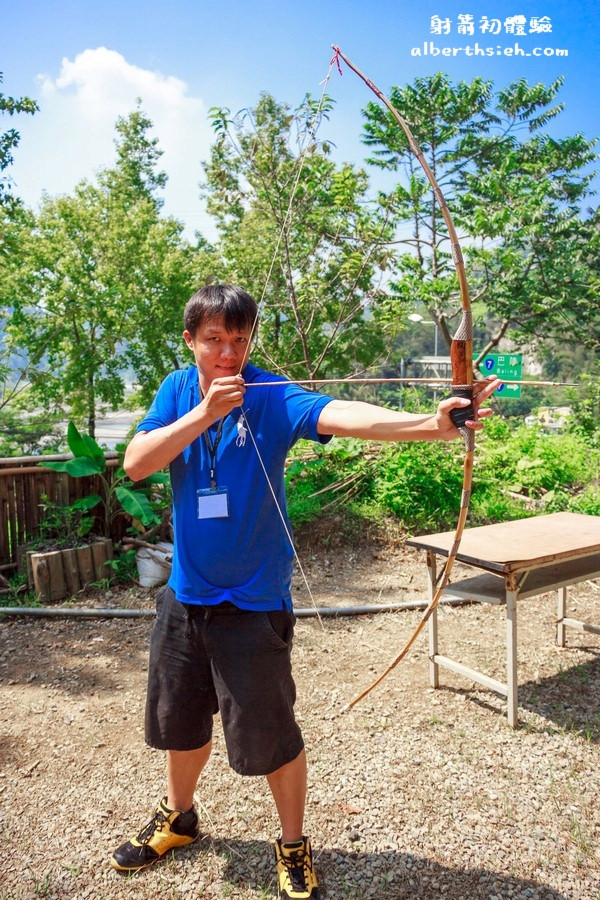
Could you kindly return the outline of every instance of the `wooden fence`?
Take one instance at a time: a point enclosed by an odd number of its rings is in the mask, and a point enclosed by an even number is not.
[[[46,496],[51,503],[65,506],[90,493],[100,493],[100,480],[98,476],[72,477],[66,473],[56,472],[39,464],[43,461],[61,461],[70,459],[71,455],[50,455],[43,457],[0,458],[0,572],[14,568],[17,562],[17,549],[39,535],[44,513],[42,505]],[[118,462],[118,453],[106,452],[107,469],[104,476],[111,484]],[[123,535],[112,535],[116,540]]]

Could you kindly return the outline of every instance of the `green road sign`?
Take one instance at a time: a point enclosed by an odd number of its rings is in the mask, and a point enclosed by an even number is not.
[[[479,365],[480,371],[486,375],[494,375],[499,378],[509,381],[514,380],[522,380],[522,354],[487,354]],[[518,399],[521,395],[521,389],[520,385],[510,384],[505,384],[496,392],[499,396]]]

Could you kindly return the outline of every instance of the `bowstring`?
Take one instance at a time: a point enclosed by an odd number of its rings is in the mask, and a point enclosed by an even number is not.
[[[327,87],[335,64],[332,58],[325,78],[320,83],[322,87],[321,95],[313,115],[307,125],[305,142],[295,163],[296,171],[286,212],[277,236],[268,271],[262,289],[250,335],[250,343],[255,338],[268,287],[271,280],[283,238],[292,216],[293,205],[300,181],[304,161],[316,136],[316,131],[325,100]],[[296,564],[300,572],[310,600],[323,631],[324,626],[311,588],[297,551],[289,526],[269,475],[248,419],[247,410],[242,407],[245,423],[284,530],[293,552]]]
[[[294,543],[293,536],[287,522],[282,508],[275,491],[271,480],[269,476],[256,441],[248,423],[246,412],[244,409],[244,416],[247,428],[249,433],[273,500],[277,510],[286,535],[294,554],[295,560],[301,575],[315,613],[323,631],[325,630],[322,619],[317,606],[316,601]]]

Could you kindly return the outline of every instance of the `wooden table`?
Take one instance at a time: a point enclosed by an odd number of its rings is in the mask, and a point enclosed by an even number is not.
[[[518,726],[517,638],[517,600],[529,598],[553,590],[558,591],[557,628],[557,643],[565,647],[567,627],[600,635],[600,626],[567,617],[567,587],[578,582],[600,577],[600,517],[571,513],[557,513],[465,530],[456,560],[486,572],[447,586],[444,595],[506,606],[506,662],[507,680],[505,684],[476,671],[438,652],[439,626],[436,608],[429,619],[430,682],[433,687],[439,687],[439,667],[447,668],[506,697],[508,702],[507,717],[512,728]],[[430,600],[435,592],[438,556],[447,557],[453,541],[453,531],[407,539],[408,546],[426,550]]]

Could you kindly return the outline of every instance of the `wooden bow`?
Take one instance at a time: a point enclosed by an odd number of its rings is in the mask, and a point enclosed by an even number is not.
[[[474,432],[465,425],[466,421],[475,419],[475,410],[472,402],[473,394],[473,334],[470,298],[462,252],[452,218],[440,187],[407,123],[378,87],[348,59],[338,46],[333,45],[334,55],[332,62],[336,64],[341,74],[340,59],[360,77],[386,107],[405,133],[412,151],[422,167],[432,188],[447,228],[451,246],[451,251],[459,282],[463,317],[451,343],[452,395],[470,399],[469,406],[451,410],[450,416],[462,436],[465,444],[462,493],[458,520],[451,549],[433,597],[424,612],[416,628],[402,650],[375,681],[347,705],[345,709],[350,709],[368,695],[398,664],[406,655],[418,637],[439,601],[448,583],[453,565],[459,548],[467,517],[471,493],[474,446]]]

